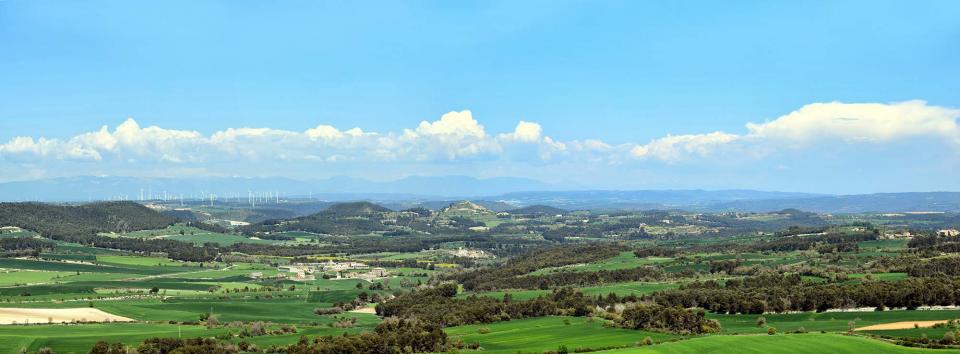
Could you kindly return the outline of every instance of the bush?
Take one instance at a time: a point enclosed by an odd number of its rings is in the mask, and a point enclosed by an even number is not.
[[[764,316],[759,316],[756,321],[757,328],[758,327],[762,327],[767,324],[765,323],[767,322]]]
[[[956,341],[956,337],[954,332],[952,331],[947,331],[944,335],[942,339],[940,341],[941,344],[947,345],[952,344]]]
[[[777,331],[776,328],[772,327],[769,327],[767,331],[767,334],[770,335],[775,335]]]

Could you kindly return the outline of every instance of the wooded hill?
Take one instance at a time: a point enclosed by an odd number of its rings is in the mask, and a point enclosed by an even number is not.
[[[27,202],[25,203],[0,203],[0,225],[7,226],[15,226],[37,232],[46,237],[77,235],[92,235],[102,232],[126,232],[138,230],[163,228],[174,223],[177,218],[162,214],[137,203],[131,202],[100,202],[73,206]]]

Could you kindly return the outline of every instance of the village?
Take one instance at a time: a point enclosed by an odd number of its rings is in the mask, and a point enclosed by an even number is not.
[[[353,279],[374,280],[388,277],[389,273],[384,268],[378,267],[371,267],[364,263],[352,261],[348,261],[336,262],[331,259],[326,262],[308,263],[303,263],[284,265],[278,266],[278,271],[289,274],[280,274],[279,277],[297,281],[309,281],[316,280],[318,275],[323,278],[328,279]],[[250,276],[254,279],[263,278],[263,272],[253,272]]]

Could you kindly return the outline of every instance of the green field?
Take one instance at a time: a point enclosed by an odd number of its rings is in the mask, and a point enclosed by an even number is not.
[[[538,352],[557,349],[559,345],[566,345],[570,350],[592,348],[608,348],[612,346],[629,346],[649,336],[656,342],[674,339],[676,336],[661,333],[614,328],[604,328],[600,319],[590,322],[584,317],[544,317],[486,324],[455,327],[446,329],[449,337],[453,338],[460,337],[467,344],[478,342],[485,352],[495,353]],[[487,328],[491,332],[484,334],[479,334],[480,328]],[[570,324],[564,324],[567,319]]]
[[[605,354],[638,353],[668,353],[672,354],[687,353],[755,353],[759,354],[774,353],[805,354],[834,353],[870,353],[875,354],[898,353],[960,353],[958,350],[944,350],[909,348],[862,337],[833,334],[792,334],[790,335],[774,335],[709,336],[651,346],[620,349],[598,352]]]
[[[59,278],[73,275],[76,273],[62,272],[41,271],[15,270],[11,271],[0,271],[0,286],[22,285],[25,284],[44,283],[56,280]]]
[[[724,315],[708,314],[708,317],[719,320],[724,334],[766,333],[766,327],[773,327],[782,332],[796,331],[802,327],[806,330],[812,332],[816,331],[841,332],[848,330],[850,321],[854,322],[855,327],[859,327],[892,322],[934,320],[944,320],[960,318],[960,311],[955,310],[925,311],[901,311],[839,312],[780,314],[766,314],[762,316],[766,319],[767,326],[757,327],[756,322],[759,315]]]
[[[274,244],[281,241],[252,239],[238,234],[228,234],[212,232],[204,230],[194,227],[179,224],[172,225],[164,229],[145,230],[137,231],[121,234],[104,234],[109,236],[116,237],[158,238],[176,240],[201,245],[205,243],[215,243],[223,246],[227,246],[238,243]]]
[[[181,334],[185,337],[211,336],[223,332],[223,330],[210,330],[200,326],[183,326],[164,324],[101,324],[67,325],[2,326],[0,326],[0,353],[16,353],[22,348],[34,351],[44,347],[55,348],[57,352],[71,352],[85,353],[99,340],[129,344],[139,343],[148,338],[157,336],[176,337]]]
[[[0,353],[16,353],[23,349],[34,351],[44,347],[54,348],[58,353],[67,352],[86,353],[96,342],[101,340],[113,343],[123,343],[129,345],[136,345],[149,338],[158,337],[180,337],[185,338],[210,337],[225,333],[239,331],[233,328],[224,328],[208,329],[202,326],[186,325],[133,323],[115,324],[55,325],[9,326],[0,326]],[[370,331],[378,321],[374,316],[357,314],[358,321],[356,327],[345,329],[333,328],[325,326],[301,327],[297,334],[273,335],[243,338],[248,342],[264,347],[274,344],[288,344],[296,341],[302,336],[336,335],[346,332]],[[330,323],[330,318],[317,321],[321,323]]]

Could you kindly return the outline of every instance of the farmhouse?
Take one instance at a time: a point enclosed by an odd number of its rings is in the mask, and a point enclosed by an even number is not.
[[[368,274],[372,277],[384,277],[388,274],[384,268],[376,267],[378,268],[373,268]]]
[[[0,234],[11,233],[22,232],[22,229],[18,227],[12,226],[3,226],[5,227],[0,227]]]

